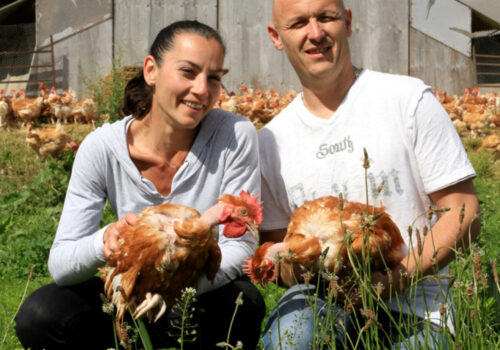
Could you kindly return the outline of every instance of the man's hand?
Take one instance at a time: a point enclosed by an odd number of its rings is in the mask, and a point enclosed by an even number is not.
[[[391,296],[405,290],[409,285],[409,279],[407,269],[401,264],[387,272],[373,271],[371,280],[373,284],[380,294],[381,299],[386,300]],[[378,283],[382,287],[381,289],[377,288]]]
[[[123,217],[109,226],[105,231],[103,237],[104,246],[102,250],[107,260],[114,253],[119,252],[120,248],[119,242],[118,242],[121,230],[128,226],[135,226],[138,220],[138,216],[133,213],[127,213],[125,217]]]

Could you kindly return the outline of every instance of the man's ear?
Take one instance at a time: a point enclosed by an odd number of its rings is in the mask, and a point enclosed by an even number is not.
[[[268,24],[267,28],[268,30],[268,34],[276,49],[281,51],[285,48],[284,47],[278,32],[273,24],[271,23],[272,24]]]
[[[352,33],[352,12],[350,8],[348,6],[345,10],[345,20],[347,35],[347,37],[350,37]]]
[[[153,58],[150,54],[144,59],[143,68],[143,72],[144,78],[147,84],[150,85],[155,85],[156,81],[157,67],[154,57]]]

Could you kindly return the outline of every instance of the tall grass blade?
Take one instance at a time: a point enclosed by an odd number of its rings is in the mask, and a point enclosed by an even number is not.
[[[7,336],[9,332],[10,326],[14,320],[25,298],[30,281],[33,275],[34,267],[36,266],[32,265],[30,271],[29,275],[27,279],[23,293],[19,304],[12,318],[7,325],[6,328],[4,336],[0,345],[0,349],[3,349]]]

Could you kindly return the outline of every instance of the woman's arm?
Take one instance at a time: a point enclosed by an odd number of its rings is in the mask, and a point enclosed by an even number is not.
[[[65,285],[79,283],[91,277],[97,272],[97,268],[105,263],[105,257],[103,251],[103,235],[106,228],[98,229],[106,199],[102,171],[103,167],[101,154],[95,135],[90,135],[82,143],[76,155],[62,213],[56,234],[50,253],[48,265],[52,277],[57,284]]]
[[[248,190],[251,195],[260,195],[260,173],[258,151],[257,136],[255,128],[252,123],[245,121],[235,122],[235,132],[234,137],[226,151],[224,173],[222,184],[220,190],[220,195],[225,193],[239,196],[240,190]],[[252,234],[248,232],[244,235],[238,238],[226,238],[221,232],[222,227],[219,231],[219,244],[222,254],[222,259],[220,267],[213,283],[209,282],[204,276],[199,280],[197,290],[199,294],[217,288],[242,275],[242,267],[246,258],[252,256],[257,246],[258,242]]]

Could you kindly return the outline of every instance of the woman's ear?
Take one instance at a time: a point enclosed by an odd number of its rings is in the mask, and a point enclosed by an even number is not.
[[[154,86],[156,82],[157,74],[157,66],[154,57],[150,55],[149,55],[144,59],[143,68],[143,73],[144,79],[147,85]]]

